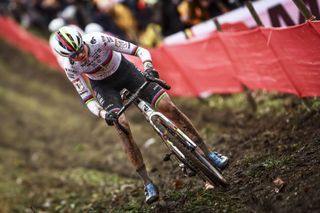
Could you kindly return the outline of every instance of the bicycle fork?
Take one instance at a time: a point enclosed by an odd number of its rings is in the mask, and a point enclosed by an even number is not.
[[[164,161],[168,161],[172,154],[177,158],[179,166],[185,175],[190,176],[195,175],[193,166],[191,166],[185,156],[174,144],[168,136],[168,130],[163,130],[159,129],[159,123],[163,122],[173,131],[175,136],[181,138],[186,143],[184,144],[188,149],[195,150],[198,146],[186,135],[167,118],[162,113],[154,111],[152,107],[144,101],[140,99],[134,102],[134,103],[143,114],[144,116],[153,128],[158,134],[162,139],[164,143],[171,152],[164,157]],[[186,169],[189,168],[190,170]]]

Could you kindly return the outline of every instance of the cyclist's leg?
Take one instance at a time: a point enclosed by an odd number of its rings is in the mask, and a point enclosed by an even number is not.
[[[208,148],[204,142],[198,131],[197,131],[195,127],[188,117],[171,101],[170,97],[166,93],[162,98],[157,100],[155,105],[156,109],[157,109],[170,119],[182,130],[186,133],[188,137],[196,143],[203,151],[207,156],[210,153]]]
[[[115,125],[115,128],[121,139],[122,146],[128,158],[135,169],[140,176],[144,180],[145,185],[151,182],[151,180],[148,175],[146,169],[144,165],[143,158],[140,150],[133,138],[130,128],[129,123],[124,114],[119,117],[119,122],[127,131],[127,133],[122,130],[122,129]],[[91,84],[98,102],[101,104],[106,111],[118,111],[122,106],[122,102],[119,91],[117,89],[111,88],[112,84],[108,84],[108,82],[103,80],[101,81],[92,81],[91,79]]]
[[[129,134],[127,136],[127,133],[123,132],[123,130],[117,126],[115,126],[116,129],[118,133],[122,140],[122,145],[127,155],[134,167],[136,171],[142,179],[144,181],[144,185],[146,185],[151,182],[151,180],[147,172],[146,168],[144,164],[142,155],[140,150],[136,143],[134,141],[129,125],[128,121],[124,115],[122,114],[119,118],[119,124],[126,128]]]
[[[181,112],[171,100],[169,96],[167,95],[162,98],[158,100],[156,105],[157,109],[167,116],[169,118],[180,128],[194,141],[209,158],[214,164],[215,165],[221,169],[223,169],[227,166],[228,162],[228,158],[216,152],[210,152],[208,148],[201,137],[196,129],[188,117]]]

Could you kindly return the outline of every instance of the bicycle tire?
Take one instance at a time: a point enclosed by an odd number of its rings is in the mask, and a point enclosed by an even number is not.
[[[195,154],[199,160],[200,161],[201,161],[206,167],[211,172],[207,174],[208,177],[209,175],[211,179],[214,179],[213,182],[217,183],[225,188],[229,186],[228,182],[225,179],[222,175],[219,169],[215,168],[212,164],[210,160],[202,153],[204,152],[200,152],[197,150],[195,150]],[[196,148],[199,149],[199,147]]]
[[[179,161],[185,164],[189,169],[194,171],[195,173],[196,171],[196,169],[190,164],[191,163],[186,161],[179,155],[181,154],[177,153],[175,149],[171,146],[169,148],[169,146],[165,141],[164,143],[167,147],[167,148],[173,152],[175,156],[178,160]],[[157,127],[157,128],[161,129],[162,132],[167,131],[166,129],[167,129],[158,118],[159,122],[154,122],[154,123]],[[173,144],[174,144],[178,143],[176,142],[177,138],[174,135],[170,134],[166,134],[166,135]],[[162,139],[163,140],[167,140],[164,138],[162,138],[161,134],[160,136]]]
[[[169,138],[170,138],[172,143],[180,150],[183,155],[185,155],[186,159],[190,161],[191,162],[187,162],[188,167],[191,163],[193,170],[196,170],[198,174],[199,175],[213,185],[219,185],[223,187],[227,187],[228,185],[227,181],[224,178],[221,174],[218,169],[217,169],[212,165],[207,157],[199,151],[199,147],[196,148],[196,150],[189,150],[184,143],[185,140],[182,135],[178,134],[175,130],[170,127],[170,125],[167,125],[165,121],[161,120],[159,121],[161,122],[156,122],[157,127],[163,129],[164,127],[167,131],[166,133]],[[187,163],[182,161],[181,158],[177,158],[183,163]],[[162,127],[159,126],[162,125]]]
[[[228,183],[227,182],[216,168],[212,166],[208,160],[202,156],[201,157],[194,154],[196,152],[192,152],[184,147],[182,144],[175,144],[191,162],[194,167],[198,168],[200,172],[204,175],[205,178],[210,184],[215,185],[219,185],[223,187],[227,187],[228,185]],[[208,166],[209,164],[211,165],[209,166]]]

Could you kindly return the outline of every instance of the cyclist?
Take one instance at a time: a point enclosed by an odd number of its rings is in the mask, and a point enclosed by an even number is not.
[[[108,125],[114,126],[122,140],[123,146],[128,157],[136,171],[143,180],[145,188],[146,202],[151,203],[158,199],[158,189],[149,176],[145,167],[141,153],[132,136],[128,122],[124,115],[118,117],[117,114],[122,105],[120,92],[124,87],[133,92],[143,84],[150,77],[159,77],[158,72],[153,68],[152,61],[149,51],[132,43],[125,41],[119,39],[103,33],[95,32],[82,35],[74,28],[68,26],[64,26],[54,33],[50,39],[50,45],[55,52],[59,54],[59,63],[65,71],[67,77],[72,83],[88,108],[93,114],[104,119]],[[206,153],[216,166],[222,169],[228,164],[228,158],[215,152],[210,152],[206,146],[191,122],[174,104],[166,92],[157,84],[153,82],[140,94],[142,98],[168,117],[187,133],[190,138]],[[136,67],[123,56],[122,53],[139,57],[142,62],[145,70],[141,73]],[[90,82],[94,95],[91,92],[82,75],[86,75]]]

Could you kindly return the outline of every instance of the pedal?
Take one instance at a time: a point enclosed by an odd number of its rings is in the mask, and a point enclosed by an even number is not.
[[[169,161],[171,158],[172,153],[168,153],[164,156],[163,161]]]

